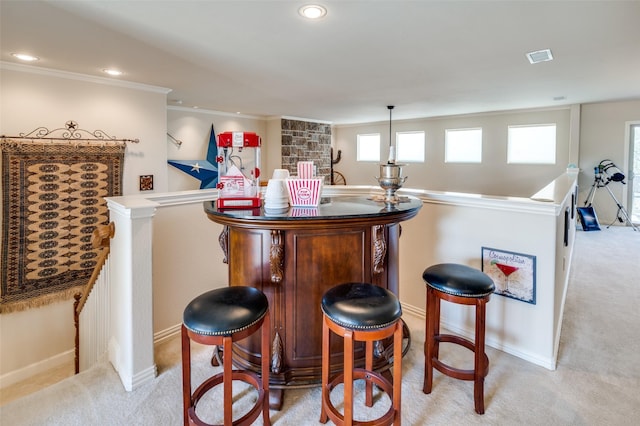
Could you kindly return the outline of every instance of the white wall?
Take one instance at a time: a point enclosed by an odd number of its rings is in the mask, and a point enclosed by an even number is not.
[[[426,267],[439,263],[462,263],[481,270],[481,249],[487,247],[536,256],[536,304],[530,304],[494,294],[487,306],[487,344],[549,369],[555,369],[560,330],[557,325],[561,319],[568,276],[568,269],[573,241],[575,218],[569,222],[569,247],[563,245],[563,211],[571,202],[570,195],[575,177],[557,178],[558,191],[555,208],[545,210],[543,205],[530,204],[528,199],[512,199],[507,202],[486,201],[478,197],[462,195],[458,197],[445,194],[438,198],[426,193],[424,206],[415,218],[402,223],[402,232],[400,242],[400,300],[407,311],[424,315],[426,289],[421,275]],[[441,307],[444,327],[473,338],[474,320],[472,308],[444,303]],[[554,210],[561,212],[559,217]]]
[[[167,190],[166,141],[166,89],[85,76],[3,64],[0,76],[1,95],[0,100],[0,134],[10,136],[27,133],[41,126],[52,130],[63,127],[68,120],[75,120],[80,128],[91,131],[100,130],[116,138],[139,139],[140,144],[128,144],[125,156],[123,194],[135,194],[139,192],[138,175],[153,174],[156,191],[163,192]],[[0,374],[3,384],[16,380],[53,365],[73,359],[74,335],[73,312],[73,299],[27,311],[0,315]]]
[[[265,147],[266,151],[266,162],[263,166],[265,173],[265,179],[267,180],[273,175],[273,171],[282,167],[282,118],[272,118],[267,121],[267,137],[268,143]]]
[[[506,112],[414,120],[392,121],[392,132],[411,131],[424,131],[426,140],[425,163],[409,163],[404,170],[404,175],[408,176],[405,186],[415,188],[426,188],[431,190],[465,192],[493,195],[528,197],[564,172],[570,160],[571,144],[577,144],[570,131],[573,121],[579,119],[574,116],[570,107],[555,109]],[[334,127],[334,150],[342,149],[342,160],[334,169],[344,174],[349,185],[376,184],[375,177],[379,175],[378,163],[357,162],[357,134],[381,133],[381,161],[386,162],[388,154],[389,121],[356,125]],[[556,123],[557,127],[556,165],[519,165],[507,164],[507,125],[543,124]],[[445,129],[466,128],[481,127],[483,131],[483,156],[481,164],[453,164],[444,162],[444,145]]]
[[[193,298],[209,290],[226,286],[228,282],[228,266],[223,261],[223,254],[218,241],[222,226],[215,224],[205,215],[202,203],[191,204],[159,208],[153,219],[153,329],[155,334],[165,334],[181,323],[184,309]]]
[[[628,101],[595,103],[582,105],[581,136],[579,161],[581,170],[579,177],[580,194],[579,199],[579,205],[583,205],[594,180],[594,168],[603,160],[608,159],[614,162],[629,177],[627,164],[625,164],[625,140],[626,122],[633,121],[640,121],[640,100],[630,100]],[[607,225],[616,220],[617,205],[605,188],[597,189],[593,204],[601,225]],[[628,210],[627,200],[624,193],[628,186],[613,181],[608,186],[618,201]]]

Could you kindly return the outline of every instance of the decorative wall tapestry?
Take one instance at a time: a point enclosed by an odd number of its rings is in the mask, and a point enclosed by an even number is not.
[[[125,145],[123,140],[98,142],[94,140],[81,139],[59,142],[20,138],[1,138],[0,143],[2,154],[2,234],[0,305],[0,313],[22,310],[69,298],[88,282],[98,257],[97,249],[93,248],[90,241],[93,230],[98,226],[109,223],[108,211],[104,197],[121,195],[123,165]]]

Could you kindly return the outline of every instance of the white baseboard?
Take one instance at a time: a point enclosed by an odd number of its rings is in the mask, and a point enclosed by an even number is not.
[[[419,308],[412,305],[411,305],[403,303],[401,304],[403,312],[406,312],[411,314],[419,318],[424,319],[426,318],[426,312],[424,308]]]
[[[75,351],[76,350],[72,349],[13,371],[3,374],[0,378],[0,388],[4,388],[27,379],[61,365],[74,363]],[[181,327],[181,323],[154,334],[154,344],[162,343],[180,333]],[[147,380],[151,377],[155,377],[156,372],[150,370],[142,373],[140,377],[136,377],[132,382],[132,386],[137,386],[139,383]],[[115,348],[110,348],[112,353],[110,359],[113,364],[117,364],[117,360],[113,356],[119,351]]]
[[[545,368],[549,370],[556,370],[556,362],[557,350],[554,353],[554,357],[545,357],[535,353],[524,351],[517,347],[510,345],[487,336],[485,344],[491,347]],[[444,318],[441,323],[441,327],[449,332],[465,337],[473,341],[475,334],[475,330],[469,329],[461,329],[457,324],[453,324]],[[403,311],[424,319],[426,315],[426,310],[407,304],[402,304]]]
[[[181,332],[181,327],[182,323],[178,324],[161,331],[154,333],[154,344],[162,343],[167,340],[173,337]]]
[[[131,392],[157,377],[157,366],[154,364],[149,367],[135,374],[131,375],[126,372],[116,370],[120,378],[122,384],[124,388],[127,392]]]
[[[74,362],[75,354],[75,350],[69,350],[37,362],[16,370],[6,373],[0,377],[0,388],[4,388],[29,378],[58,366]]]

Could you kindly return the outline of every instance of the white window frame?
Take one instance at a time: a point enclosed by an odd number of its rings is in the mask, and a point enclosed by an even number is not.
[[[482,150],[483,146],[482,139],[482,127],[475,127],[473,128],[467,128],[445,129],[445,163],[474,163],[472,164],[482,163]],[[467,151],[472,150],[476,152],[479,151],[479,156],[473,158],[468,155],[466,159],[462,156],[457,158],[451,158],[453,153],[462,151]],[[453,135],[462,133],[473,134],[474,138],[467,138],[467,140],[454,140]],[[479,141],[475,132],[479,131]],[[479,146],[471,146],[471,144],[476,144],[479,143]],[[454,143],[461,145],[453,146]]]
[[[557,158],[557,127],[556,123],[548,123],[544,124],[508,125],[507,152],[507,164],[528,164],[551,165],[556,164]],[[548,144],[546,153],[533,148],[541,144]],[[549,131],[553,127],[553,137],[544,141],[544,133]],[[527,128],[533,130],[528,134],[523,134],[522,130]]]
[[[380,146],[381,142],[380,133],[371,133],[367,134],[357,134],[357,162],[380,162]],[[372,144],[369,146],[363,146],[366,144]],[[375,139],[377,136],[377,142]]]
[[[403,163],[425,163],[425,140],[426,136],[424,131],[406,131],[404,132],[396,132],[396,161]],[[417,135],[421,135],[421,140],[419,140],[419,145],[408,151],[406,145],[414,141],[412,137],[408,140],[402,140],[403,135],[412,136]]]

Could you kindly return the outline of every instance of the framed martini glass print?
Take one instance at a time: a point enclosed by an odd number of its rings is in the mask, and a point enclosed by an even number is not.
[[[482,247],[482,271],[486,274],[494,281],[496,288],[495,293],[500,295],[532,304],[536,304],[536,257],[532,255],[522,254],[504,250],[486,247]]]

